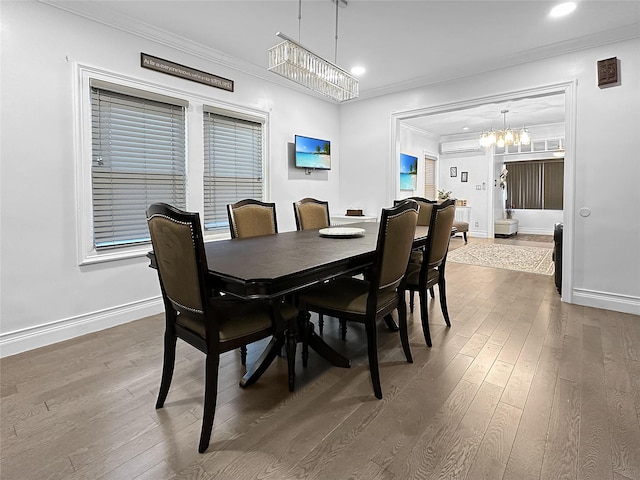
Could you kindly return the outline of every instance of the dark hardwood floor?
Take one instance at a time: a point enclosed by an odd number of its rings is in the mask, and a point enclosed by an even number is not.
[[[163,318],[159,315],[0,360],[1,388],[0,475],[2,479],[48,480],[145,479],[497,479],[640,479],[640,317],[561,303],[551,276],[450,263],[447,267],[448,303],[453,327],[445,328],[437,299],[428,302],[434,348],[425,347],[417,309],[409,320],[414,364],[405,363],[398,335],[379,325],[379,345],[383,399],[375,400],[369,378],[363,326],[350,324],[346,342],[340,340],[337,320],[326,318],[324,338],[353,361],[352,369],[335,368],[312,353],[306,370],[297,359],[297,392],[288,393],[286,359],[278,358],[261,379],[247,390],[237,386],[243,371],[237,351],[222,355],[217,411],[212,441],[207,454],[196,453],[202,412],[203,354],[179,341],[174,381],[164,409],[154,409],[161,371]],[[265,343],[250,345],[248,362],[255,360]],[[451,248],[458,248],[463,240],[453,239]]]

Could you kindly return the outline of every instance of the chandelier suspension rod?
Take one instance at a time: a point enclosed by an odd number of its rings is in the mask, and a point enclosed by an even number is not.
[[[335,32],[335,46],[334,59],[334,63],[337,64],[338,41],[338,19],[339,1],[341,0],[335,0],[336,7],[336,11]]]
[[[298,41],[299,43],[301,40],[301,8],[302,0],[299,0],[298,20],[299,24]]]
[[[345,101],[358,97],[359,82],[352,74],[308,49],[301,44],[301,6],[302,0],[298,0],[298,41],[293,40],[280,31],[275,34],[283,40],[269,50],[269,63],[268,70],[339,102]],[[348,5],[347,0],[331,0],[336,2],[335,39],[334,61],[337,61],[337,54],[339,34],[339,8]]]

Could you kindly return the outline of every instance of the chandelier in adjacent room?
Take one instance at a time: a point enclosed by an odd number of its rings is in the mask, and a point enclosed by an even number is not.
[[[282,42],[269,49],[269,70],[297,83],[340,102],[358,97],[359,89],[359,81],[348,72],[307,49],[300,44],[280,32],[275,35],[281,38]],[[336,5],[335,63],[337,59],[338,21],[338,8],[340,4],[347,6],[347,0],[332,0]],[[299,0],[299,14],[298,18],[300,23],[301,0]]]
[[[526,145],[530,144],[531,140],[529,132],[524,126],[519,130],[514,130],[507,126],[506,119],[506,115],[510,110],[501,110],[503,117],[503,129],[497,131],[492,129],[488,132],[483,132],[479,139],[481,147],[488,148],[494,145],[498,147],[505,147],[511,145]]]

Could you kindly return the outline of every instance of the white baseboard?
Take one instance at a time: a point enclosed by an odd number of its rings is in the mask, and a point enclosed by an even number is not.
[[[112,327],[145,317],[163,312],[164,308],[162,298],[160,296],[99,311],[59,320],[46,324],[6,333],[0,334],[0,357],[8,356],[48,345]]]
[[[488,232],[485,230],[472,230],[470,229],[468,233],[469,238],[470,237],[483,238],[488,238]],[[456,234],[461,236],[463,235],[461,234]]]
[[[518,233],[526,234],[543,235],[554,235],[554,231],[552,227],[551,229],[539,228],[524,227],[519,226],[518,231]]]
[[[572,292],[572,303],[580,305],[632,314],[640,315],[640,298],[636,297],[605,292],[574,288]]]

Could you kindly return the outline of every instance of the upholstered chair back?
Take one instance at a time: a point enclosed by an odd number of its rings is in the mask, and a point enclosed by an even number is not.
[[[231,233],[232,238],[244,238],[264,235],[268,235],[277,233],[277,226],[275,204],[262,202],[255,200],[243,200],[234,204],[228,206],[228,214]]]
[[[428,268],[434,268],[442,264],[447,253],[451,234],[451,230],[455,215],[455,205],[453,201],[449,200],[435,208],[431,219],[431,223],[429,229],[430,243],[428,247]]]
[[[325,228],[330,226],[330,222],[328,202],[321,201],[310,198],[306,198],[293,203],[297,229],[301,230],[318,229]]]
[[[407,199],[401,200],[395,200],[393,205],[397,205],[401,203],[406,200],[413,200],[418,203],[419,208],[417,226],[429,226],[433,206],[436,202],[427,199],[422,197],[408,197]]]
[[[409,200],[389,209],[383,209],[382,214],[378,245],[380,260],[379,290],[394,289],[399,285],[406,271],[410,253],[412,248],[418,216],[418,206],[416,202]]]
[[[166,204],[153,204],[147,212],[149,230],[162,287],[167,298],[178,312],[189,314],[203,314],[203,287],[204,282],[203,271],[206,267],[206,259],[203,252],[200,223],[198,215],[185,212],[181,212]]]

